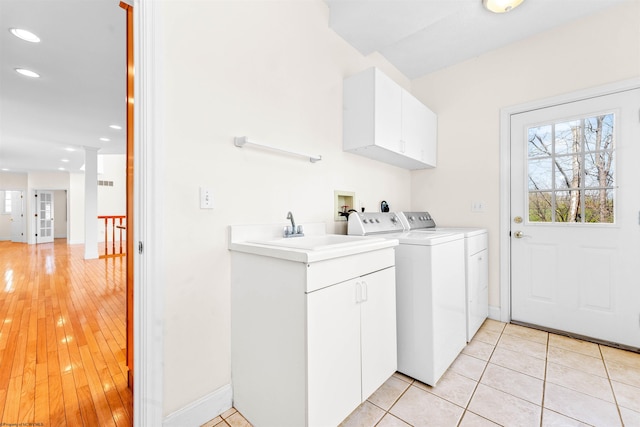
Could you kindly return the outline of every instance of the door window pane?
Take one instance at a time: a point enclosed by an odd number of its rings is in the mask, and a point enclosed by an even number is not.
[[[556,158],[556,163],[554,168],[555,174],[555,188],[561,189],[580,188],[580,169],[581,156],[571,155],[573,156],[564,156]]]
[[[580,135],[581,137],[580,121],[572,121],[570,122],[559,123],[555,125],[554,137],[555,145],[555,155],[569,154],[573,154],[580,151]]]
[[[535,159],[529,161],[529,178],[528,186],[529,190],[548,190],[553,188],[552,179],[552,163],[551,159]]]
[[[528,157],[530,158],[551,156],[552,138],[552,127],[549,125],[542,126],[528,129]]]
[[[597,190],[585,190],[585,222],[592,223],[613,223],[613,209],[614,189],[599,189]]]
[[[529,221],[534,222],[548,222],[552,221],[552,192],[531,192],[529,195]]]
[[[586,149],[590,151],[613,149],[613,114],[607,114],[607,115],[592,117],[585,119],[585,137]]]
[[[612,187],[614,182],[613,179],[614,174],[613,153],[604,151],[602,152],[586,153],[585,158],[585,187]]]

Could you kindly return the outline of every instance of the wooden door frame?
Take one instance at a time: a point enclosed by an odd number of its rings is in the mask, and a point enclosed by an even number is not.
[[[134,268],[134,185],[134,107],[133,103],[134,95],[134,87],[133,26],[133,7],[125,2],[120,2],[120,7],[124,9],[126,14],[126,143],[126,254],[126,360],[128,371],[127,381],[130,388],[134,389],[134,336],[133,332],[134,318],[133,310]]]
[[[500,320],[508,323],[511,319],[511,238],[510,234],[511,222],[510,205],[511,201],[510,194],[511,190],[510,181],[510,154],[511,116],[517,114],[539,109],[546,108],[561,104],[573,102],[627,90],[640,88],[640,78],[626,80],[599,86],[504,108],[500,110],[500,210],[499,257]]]

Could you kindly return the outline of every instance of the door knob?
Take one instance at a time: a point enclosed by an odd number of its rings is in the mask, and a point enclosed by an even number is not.
[[[520,238],[529,237],[529,236],[523,234],[522,231],[515,231],[514,233],[514,237],[520,239]]]

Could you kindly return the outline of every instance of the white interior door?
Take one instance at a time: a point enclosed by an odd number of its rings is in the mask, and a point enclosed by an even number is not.
[[[10,191],[11,203],[11,242],[26,242],[24,228],[24,210],[23,195],[22,191]]]
[[[48,243],[53,242],[54,236],[54,218],[53,214],[54,210],[54,197],[52,191],[38,191],[36,194],[36,243]]]
[[[512,320],[640,348],[640,288],[637,283],[640,272],[640,138],[639,108],[640,104],[640,89],[637,89],[512,115],[511,124],[511,314]]]

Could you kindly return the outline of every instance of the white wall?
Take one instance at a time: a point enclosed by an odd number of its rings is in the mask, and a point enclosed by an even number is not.
[[[0,171],[0,190],[15,190],[26,191],[28,182],[28,177],[27,173],[22,173],[8,172]]]
[[[334,225],[334,190],[354,191],[367,210],[377,210],[381,200],[388,200],[393,210],[409,209],[410,171],[342,152],[342,78],[375,64],[407,87],[409,82],[378,55],[364,58],[328,28],[328,9],[322,1],[297,1],[187,1],[162,3],[165,89],[164,94],[164,231],[163,240],[165,267],[164,386],[164,415],[170,414],[230,383],[230,282],[227,228],[230,224],[285,223],[288,210],[294,213],[297,223],[326,221],[328,232],[345,232],[344,223]],[[265,152],[252,147],[235,148],[232,137],[245,135],[255,141],[323,156],[323,161],[313,164],[303,159]],[[214,210],[199,210],[199,186],[213,189]]]
[[[113,186],[98,186],[98,215],[126,215],[126,155],[109,154],[111,155],[99,155],[98,158],[102,168],[98,175],[98,180],[109,181],[113,181]]]
[[[498,275],[499,197],[499,115],[502,108],[608,83],[640,76],[640,2],[634,1],[599,14],[492,52],[412,81],[413,93],[438,114],[438,168],[412,173],[411,206],[415,210],[427,209],[432,213],[440,225],[479,226],[488,227],[490,234],[490,306],[500,306]],[[471,213],[471,201],[485,201],[486,213]]]
[[[111,155],[98,155],[98,168],[99,166],[98,180],[113,182],[112,186],[97,185],[97,212],[98,216],[115,216],[126,215],[126,155],[109,154]],[[120,231],[116,229],[114,237],[113,230],[113,223],[109,221],[107,233],[105,237],[105,225],[103,220],[97,221],[98,227],[98,242],[111,241],[113,236],[118,243],[120,240]],[[125,240],[124,231],[122,240]]]

